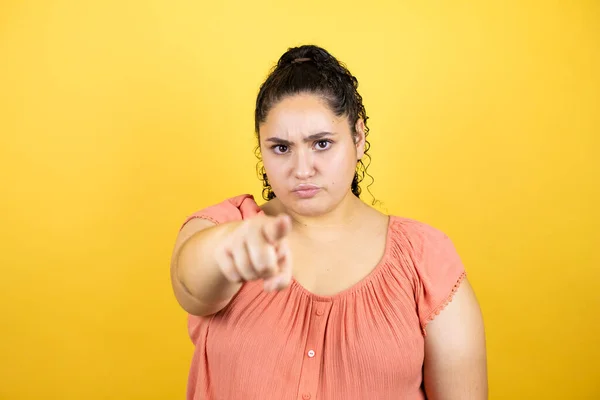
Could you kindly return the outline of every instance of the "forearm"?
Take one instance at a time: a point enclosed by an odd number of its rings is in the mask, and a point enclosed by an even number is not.
[[[217,312],[226,306],[241,287],[241,283],[232,283],[226,279],[220,269],[214,256],[216,247],[222,245],[229,235],[241,223],[233,222],[204,229],[196,233],[184,242],[173,263],[172,274],[173,287],[178,301],[185,310],[194,315],[206,316]]]

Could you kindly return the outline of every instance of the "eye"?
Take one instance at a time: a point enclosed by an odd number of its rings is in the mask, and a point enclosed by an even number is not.
[[[277,154],[283,154],[287,152],[288,150],[288,146],[280,144],[272,146],[273,151]]]
[[[329,140],[320,140],[316,142],[316,146],[315,146],[317,150],[327,150],[330,146],[333,143]]]

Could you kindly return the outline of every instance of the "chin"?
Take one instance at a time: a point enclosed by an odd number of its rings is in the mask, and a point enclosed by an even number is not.
[[[314,217],[323,215],[327,213],[331,208],[323,204],[307,204],[305,202],[301,204],[294,203],[290,208],[296,213],[303,216],[310,217]]]
[[[335,203],[331,197],[325,192],[322,192],[311,198],[298,198],[293,192],[286,196],[282,201],[286,207],[295,213],[303,216],[312,217],[323,215],[335,208]]]

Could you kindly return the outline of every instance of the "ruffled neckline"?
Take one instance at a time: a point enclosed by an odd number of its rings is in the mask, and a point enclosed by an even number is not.
[[[333,302],[352,295],[367,286],[381,274],[389,263],[392,255],[392,250],[395,234],[395,226],[399,219],[397,216],[388,215],[388,225],[386,235],[386,241],[383,255],[370,273],[350,287],[332,295],[319,295],[310,291],[303,286],[293,277],[291,282],[290,287],[299,291],[299,292],[315,301],[328,302]]]

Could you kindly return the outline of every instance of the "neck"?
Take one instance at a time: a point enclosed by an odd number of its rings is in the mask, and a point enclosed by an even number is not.
[[[291,210],[285,210],[292,218],[294,228],[297,232],[308,236],[331,235],[332,231],[338,232],[342,229],[348,229],[356,225],[359,218],[364,210],[365,204],[351,192],[349,191],[340,203],[336,207],[324,214],[316,216],[308,216],[295,213]]]

